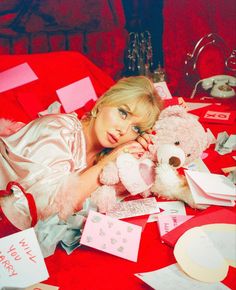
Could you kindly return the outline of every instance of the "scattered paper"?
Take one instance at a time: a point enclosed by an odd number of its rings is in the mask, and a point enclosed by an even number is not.
[[[215,283],[209,283],[201,282],[191,278],[183,272],[177,264],[173,264],[158,270],[147,272],[135,274],[135,276],[139,278],[154,289],[159,290],[175,290],[179,289],[184,290],[190,290],[188,289],[195,290],[220,290],[231,289],[219,282]]]
[[[38,78],[34,72],[28,64],[29,63],[24,63],[11,68],[6,70],[0,73],[0,93],[9,90],[20,86],[31,82],[37,79],[39,79]]]
[[[23,290],[58,290],[59,288],[60,287],[45,284],[43,283],[40,283],[36,284],[32,286],[25,289]]]
[[[226,174],[231,172],[232,171],[236,170],[236,166],[232,166],[230,167],[222,168],[221,170]]]
[[[0,287],[27,287],[39,282],[46,280],[48,277],[48,273],[40,248],[33,228],[31,228],[0,239]]]
[[[150,215],[148,219],[148,222],[154,222],[158,221],[158,217],[161,215],[170,215],[175,214],[175,215],[179,214],[182,215],[186,215],[186,211],[184,203],[181,201],[168,201],[166,202],[158,202],[158,206],[162,211],[159,213]]]
[[[233,124],[235,121],[236,116],[236,112],[235,111],[227,112],[229,111],[222,112],[224,111],[207,110],[200,118],[200,122],[218,123],[229,124]]]
[[[210,172],[208,168],[204,162],[201,158],[197,158],[199,159],[196,159],[185,167],[183,167],[189,170],[191,170],[203,172]]]
[[[158,218],[158,222],[157,222],[160,233],[160,236],[162,236],[172,230],[186,221],[193,217],[194,216],[188,215],[160,215]]]
[[[207,173],[208,172],[200,172],[189,170],[185,170],[185,175],[192,194],[192,196],[196,204],[203,205],[213,205],[230,206],[234,206],[236,197],[236,193],[235,186],[228,178],[223,175]]]
[[[236,184],[236,170],[231,171],[228,175],[227,178],[232,181],[232,183]]]
[[[56,92],[63,107],[66,113],[70,113],[84,106],[88,101],[92,100],[96,101],[97,100],[97,96],[91,81],[89,77],[87,77],[82,79],[64,87],[57,90],[56,91]]]
[[[215,147],[215,151],[217,151],[220,155],[224,155],[225,154],[230,153],[234,150],[236,150],[236,135],[231,135],[229,136],[225,131],[218,134]]]
[[[188,109],[188,111],[190,111],[202,108],[207,106],[212,105],[212,103],[208,103],[194,102],[186,102]]]
[[[212,283],[222,281],[227,276],[229,265],[235,267],[236,267],[236,239],[235,235],[236,229],[236,224],[209,224],[204,226],[191,228],[182,235],[177,242],[174,249],[174,255],[181,268],[191,277],[200,281]]]
[[[107,213],[109,216],[120,219],[125,218],[138,216],[156,213],[159,213],[160,211],[158,204],[156,201],[155,197],[150,197],[152,198],[147,198],[135,200],[119,202],[110,210]]]
[[[112,254],[119,257],[133,261],[137,261],[139,247],[142,229],[142,227],[113,218],[90,210],[82,235],[81,240],[81,244]]]
[[[167,86],[166,82],[156,82],[158,83],[154,83],[154,85],[157,91],[159,96],[160,96],[160,98],[164,100],[168,99],[172,99],[172,96]]]
[[[176,244],[177,240],[188,230],[194,227],[199,227],[208,224],[224,223],[225,224],[235,224],[236,220],[236,212],[226,208],[216,207],[210,207],[196,214],[196,215],[184,223],[174,229],[162,237],[162,240],[168,245],[172,247]]]
[[[218,223],[216,224],[210,224],[202,225],[201,228],[208,236],[218,250],[221,254],[232,267],[236,267],[236,224],[230,224]]]
[[[185,170],[185,172],[194,182],[198,184],[205,193],[210,196],[224,199],[228,199],[235,200],[236,198],[236,188],[234,184],[223,175],[219,174],[215,174],[206,172],[202,172],[187,170]]]

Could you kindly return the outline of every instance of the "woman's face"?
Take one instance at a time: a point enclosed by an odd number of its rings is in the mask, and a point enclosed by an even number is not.
[[[129,141],[135,140],[141,132],[139,124],[142,119],[142,116],[135,116],[132,112],[135,104],[125,104],[127,105],[122,105],[118,107],[105,106],[99,109],[97,116],[94,123],[94,133],[100,146],[107,148],[114,148],[121,144],[125,143]]]

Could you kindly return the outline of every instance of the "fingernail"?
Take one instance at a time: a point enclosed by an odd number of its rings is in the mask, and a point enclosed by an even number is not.
[[[152,131],[151,133],[152,135],[156,135],[156,131]]]

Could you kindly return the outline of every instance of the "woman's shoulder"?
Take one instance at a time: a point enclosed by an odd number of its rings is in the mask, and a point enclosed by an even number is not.
[[[34,121],[41,123],[43,122],[48,123],[58,123],[73,124],[79,126],[81,126],[81,122],[78,118],[77,114],[75,113],[59,113],[55,114],[50,114],[40,117]]]

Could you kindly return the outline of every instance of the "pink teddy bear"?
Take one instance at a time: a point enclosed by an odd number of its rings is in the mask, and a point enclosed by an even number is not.
[[[136,159],[132,154],[126,153],[122,153],[115,162],[109,163],[104,169],[100,177],[100,181],[103,185],[98,188],[91,196],[92,201],[97,205],[100,212],[107,212],[114,206],[120,193],[125,191],[132,195],[140,194],[145,197],[151,194],[169,199],[175,199],[184,201],[192,207],[196,207],[193,201],[190,189],[184,175],[180,175],[176,169],[180,167],[185,166],[201,156],[210,143],[209,135],[204,129],[197,119],[187,112],[183,107],[177,105],[168,107],[162,111],[153,128],[155,134],[151,136],[154,144],[149,146],[149,152],[139,159]]]

